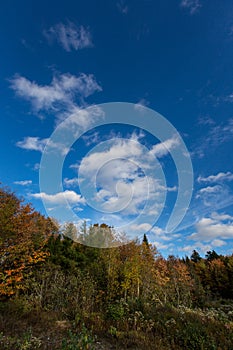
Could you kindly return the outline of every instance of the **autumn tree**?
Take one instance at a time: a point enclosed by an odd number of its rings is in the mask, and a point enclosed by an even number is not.
[[[1,256],[0,267],[0,292],[1,296],[10,296],[14,294],[19,290],[24,288],[23,280],[25,275],[30,273],[30,272],[35,265],[45,260],[48,255],[45,246],[49,235],[57,231],[57,227],[50,218],[46,218],[34,210],[30,204],[24,204],[15,194],[4,188],[0,188],[0,252]]]

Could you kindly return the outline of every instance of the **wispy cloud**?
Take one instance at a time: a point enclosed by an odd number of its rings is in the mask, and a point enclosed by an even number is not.
[[[197,13],[202,6],[199,0],[182,0],[180,4],[181,7],[187,9],[190,13],[191,15]]]
[[[202,126],[204,125],[205,126],[210,126],[215,124],[214,120],[208,116],[202,116],[198,118],[198,124]]]
[[[65,186],[68,187],[77,187],[79,185],[79,181],[78,178],[74,178],[70,179],[66,178],[63,180]]]
[[[147,100],[143,98],[141,99],[136,103],[134,107],[135,109],[136,110],[140,112],[142,112],[146,109],[143,107],[145,107],[149,105],[149,101],[147,101]]]
[[[85,135],[82,136],[82,138],[84,141],[86,145],[86,146],[90,146],[90,145],[99,143],[101,140],[101,138],[99,132],[95,131],[94,132],[90,132]]]
[[[202,188],[199,190],[197,196],[196,194],[196,198],[198,198],[201,196],[199,195],[208,194],[212,194],[217,193],[221,190],[221,186],[217,185],[215,186],[209,186]]]
[[[59,23],[53,26],[52,25],[49,29],[42,31],[47,40],[51,43],[57,41],[63,48],[65,51],[69,52],[73,50],[79,50],[84,48],[93,47],[91,35],[89,29],[81,25],[79,27],[72,22],[68,22],[67,24]]]
[[[24,186],[31,185],[32,184],[32,180],[23,180],[21,181],[14,181],[14,184]]]
[[[38,137],[26,137],[21,141],[19,141],[15,144],[20,148],[32,151],[35,151],[44,152],[45,148],[45,147],[48,143],[50,151],[53,150],[57,151],[64,155],[65,155],[69,152],[69,148],[64,145],[65,144],[59,143],[55,143],[51,140],[48,138],[41,139]]]
[[[196,205],[198,211],[202,216],[204,212],[205,212],[221,209],[230,205],[233,203],[233,197],[232,192],[230,187],[225,184],[217,184],[213,186],[209,186],[199,189],[201,190],[198,190],[195,197],[198,201]]]
[[[95,92],[103,90],[102,89],[92,74],[88,75],[82,73],[78,76],[67,74],[56,74],[49,85],[39,85],[35,82],[31,81],[24,77],[17,75],[12,79],[10,81],[11,87],[19,97],[23,98],[31,103],[33,108],[37,112],[43,110],[56,110],[57,108],[62,106],[67,109],[72,108],[76,97],[77,98],[82,101]]]
[[[233,133],[233,118],[229,118],[225,123],[223,123],[216,125],[216,123],[212,121],[212,122],[213,123],[209,124],[209,128],[206,132],[204,137],[202,137],[198,140],[198,144],[194,147],[193,155],[195,155],[199,157],[199,158],[203,158],[207,152],[215,150],[216,148],[217,147],[232,139]]]
[[[153,147],[150,152],[153,156],[160,158],[168,154],[169,154],[170,151],[180,145],[180,143],[178,139],[174,136],[173,138],[168,139],[165,141],[157,144],[153,146]]]
[[[233,179],[233,174],[230,172],[225,172],[227,173],[221,172],[219,172],[219,173],[215,175],[211,175],[207,177],[205,177],[199,176],[197,180],[199,183],[203,182],[208,183],[212,183],[224,181],[232,181]]]
[[[128,6],[124,0],[121,0],[117,2],[117,7],[118,11],[124,15],[126,15],[127,14],[129,10]]]
[[[156,239],[158,241],[171,241],[180,237],[180,234],[178,233],[167,233],[165,230],[158,226],[154,226],[151,230],[150,233],[150,237],[152,240]]]
[[[44,152],[43,151],[49,139],[48,138],[42,139],[41,139],[38,137],[25,137],[22,141],[18,141],[16,145],[21,148],[28,150]]]

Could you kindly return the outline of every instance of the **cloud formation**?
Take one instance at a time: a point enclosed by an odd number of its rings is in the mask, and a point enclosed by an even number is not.
[[[62,46],[65,51],[70,52],[75,49],[75,51],[93,46],[92,41],[91,35],[89,29],[81,25],[79,27],[72,22],[68,22],[67,24],[59,23],[53,26],[48,29],[43,31],[44,35],[50,44],[55,41]]]
[[[172,138],[168,139],[165,141],[157,144],[153,146],[150,152],[150,154],[156,157],[160,158],[167,155],[173,149],[180,145],[180,143],[177,137],[175,136]]]
[[[32,184],[32,180],[23,180],[21,181],[14,181],[14,184],[18,185],[25,186]]]
[[[198,156],[199,158],[203,158],[207,152],[208,153],[211,149],[212,153],[216,148],[225,143],[232,140],[233,132],[233,118],[229,118],[225,123],[222,123],[217,125],[212,119],[212,122],[208,124],[204,124],[210,127],[209,128],[205,133],[205,136],[200,138],[197,145],[195,146],[193,154]],[[204,125],[199,123],[200,124],[202,128]]]
[[[134,107],[135,109],[136,110],[143,113],[145,109],[144,107],[146,107],[150,104],[149,103],[145,98],[140,99],[137,103],[136,103]]]
[[[129,215],[139,215],[146,203],[150,203],[147,209],[146,216],[156,217],[164,205],[164,199],[167,192],[173,192],[177,190],[176,186],[168,187],[159,166],[154,157],[149,150],[139,142],[137,136],[133,134],[129,139],[116,138],[101,143],[99,147],[93,149],[87,156],[82,159],[79,169],[79,179],[81,179],[80,187],[81,193],[86,192],[92,205],[97,206],[100,210],[112,213],[121,212],[122,216],[126,217]],[[164,145],[160,147],[158,152],[161,156],[167,154],[169,147],[173,147],[173,143],[169,140],[166,150]]]
[[[67,146],[61,142],[60,143],[56,143],[51,140],[52,139],[47,138],[41,139],[38,137],[24,137],[23,141],[19,141],[15,144],[19,147],[26,150],[44,152],[47,144],[49,147],[49,151],[55,151],[61,153],[62,155],[66,155],[70,151],[69,147],[65,147]]]
[[[75,104],[74,102],[76,98],[82,101],[95,92],[101,91],[102,89],[92,74],[87,75],[82,73],[78,76],[77,76],[68,73],[55,75],[49,85],[39,85],[35,82],[31,81],[24,77],[17,75],[12,79],[10,81],[10,86],[18,96],[30,102],[35,112],[43,110],[47,111],[52,109],[55,110],[59,107],[64,106],[67,110],[74,108]]]
[[[31,194],[31,196],[38,199],[39,198],[44,200],[50,204],[57,205],[63,205],[68,203],[73,204],[79,205],[80,204],[85,204],[85,199],[79,194],[73,191],[72,191],[67,190],[63,192],[59,192],[55,194],[48,194],[43,192],[39,193]]]
[[[19,141],[15,144],[19,147],[27,150],[38,151],[43,152],[45,147],[45,146],[49,140],[48,138],[41,139],[38,137],[26,137],[21,141]]]
[[[68,187],[77,187],[79,185],[79,181],[78,178],[74,178],[70,179],[66,178],[63,180],[65,186]]]
[[[223,214],[216,214],[215,212],[209,217],[205,217],[200,220],[196,225],[196,232],[195,232],[189,236],[189,238],[196,241],[209,242],[215,240],[215,243],[223,240],[226,239],[232,239],[233,237],[233,217],[229,215]]]
[[[212,183],[224,181],[232,181],[233,179],[233,174],[230,172],[225,172],[227,173],[221,172],[219,172],[219,173],[215,175],[211,175],[207,177],[205,177],[199,176],[197,180],[199,183],[203,182],[208,183]]]

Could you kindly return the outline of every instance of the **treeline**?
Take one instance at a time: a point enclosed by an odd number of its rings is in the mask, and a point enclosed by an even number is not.
[[[63,330],[57,330],[55,340],[41,342],[41,348],[68,349],[90,349],[94,338],[86,335],[87,329],[102,337],[110,337],[112,342],[121,349],[129,347],[155,349],[180,349],[184,348],[195,349],[230,349],[233,343],[233,331],[231,327],[233,308],[223,312],[227,318],[223,323],[216,314],[212,319],[191,311],[209,308],[221,300],[226,300],[220,304],[230,304],[233,297],[233,256],[222,256],[213,251],[208,252],[204,259],[195,250],[190,258],[181,259],[171,255],[165,260],[153,245],[149,244],[145,234],[142,242],[135,241],[112,248],[95,248],[76,242],[77,231],[74,225],[68,223],[61,233],[61,228],[52,220],[43,216],[6,189],[0,188],[0,288],[1,308],[4,312],[0,324],[4,332],[10,332],[11,327],[17,328],[12,319],[19,308],[22,314],[26,314],[28,321],[36,313],[43,324],[44,311],[52,323],[63,320],[67,323]],[[109,241],[118,243],[113,229],[105,224],[96,224],[87,229],[85,222],[80,236],[84,243],[101,242],[101,245]],[[65,334],[67,327],[75,333]],[[5,345],[0,336],[0,342],[3,349]],[[17,348],[11,337],[12,348]],[[74,337],[78,329],[80,337]],[[31,342],[30,349],[37,346]],[[68,347],[74,342],[76,347]],[[85,331],[83,336],[83,326]]]

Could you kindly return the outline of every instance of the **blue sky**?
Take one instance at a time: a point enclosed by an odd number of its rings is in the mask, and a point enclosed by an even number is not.
[[[0,142],[1,158],[0,181],[12,189],[44,214],[53,216],[62,222],[70,219],[79,225],[85,218],[89,223],[104,222],[126,232],[133,237],[140,236],[145,232],[162,254],[188,255],[196,248],[202,255],[211,248],[222,254],[232,254],[233,232],[233,7],[232,1],[194,0],[132,1],[126,0],[88,1],[51,1],[47,2],[15,1],[4,2],[1,6],[0,21],[1,59],[0,82],[1,96],[0,100],[2,132]],[[176,211],[173,219],[177,221],[172,230],[168,230],[168,223],[177,202],[184,207]],[[112,114],[118,112],[118,105],[125,116],[113,119]],[[188,173],[179,181],[186,168]]]

